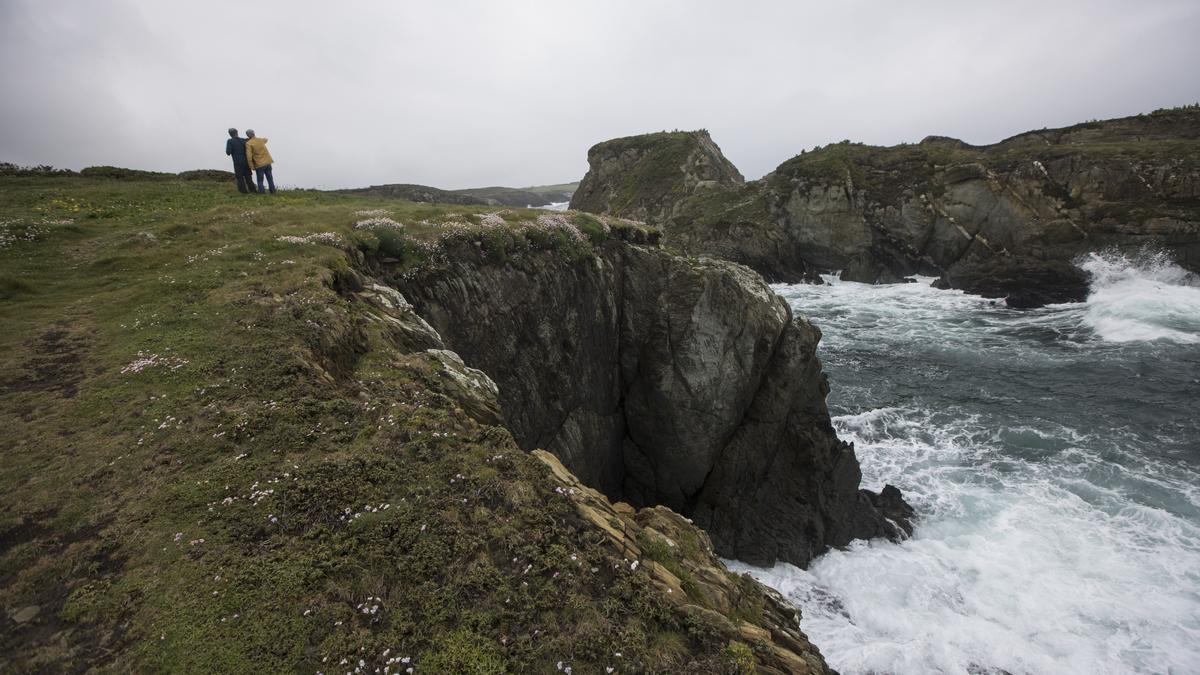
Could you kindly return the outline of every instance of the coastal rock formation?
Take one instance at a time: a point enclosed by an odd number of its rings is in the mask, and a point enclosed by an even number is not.
[[[0,294],[13,317],[0,336],[0,422],[6,430],[0,488],[0,672],[335,672],[824,673],[829,670],[780,596],[723,568],[702,530],[662,505],[637,510],[587,488],[552,456],[523,451],[503,422],[499,388],[469,355],[459,353],[384,276],[398,277],[451,260],[473,265],[485,254],[503,266],[578,274],[613,266],[597,247],[602,236],[617,248],[650,235],[616,219],[559,215],[541,223],[478,223],[490,208],[396,204],[395,210],[433,219],[422,239],[403,240],[430,255],[404,263],[400,245],[386,246],[356,222],[380,203],[298,191],[285,202],[260,205],[258,227],[228,227],[230,188],[219,183],[190,185],[191,207],[171,200],[181,188],[174,180],[56,177],[1,178],[0,189],[50,213],[57,203],[86,203],[108,214],[103,228],[43,227],[0,207],[0,249],[8,283]],[[556,307],[517,309],[531,328]],[[565,342],[567,334],[553,326],[523,339]],[[482,313],[470,306],[449,321],[470,324]],[[142,204],[160,204],[164,217],[146,218]],[[536,366],[525,373],[533,383],[546,376]]]
[[[547,465],[582,517],[604,533],[606,546],[632,566],[644,567],[656,588],[676,607],[712,622],[726,640],[743,640],[757,647],[759,673],[821,673],[830,672],[819,652],[799,629],[799,614],[783,597],[746,576],[732,575],[716,557],[712,543],[704,532],[674,511],[661,506],[636,510],[625,502],[612,503],[604,495],[580,482],[554,454],[535,449],[532,454]],[[747,609],[757,615],[755,623],[737,618]]]
[[[814,271],[841,270],[843,279],[873,283],[892,283],[914,273],[939,276],[943,285],[995,297],[1007,297],[1014,307],[1085,299],[1088,279],[1070,263],[1083,253],[1108,248],[1137,249],[1148,245],[1168,251],[1182,266],[1200,270],[1200,110],[1190,108],[1022,134],[991,146],[972,146],[954,139],[932,136],[915,145],[875,147],[843,142],[797,155],[760,180],[739,185],[731,184],[677,198],[673,192],[662,191],[671,208],[646,212],[646,218],[665,227],[665,242],[689,253],[709,253],[747,264],[773,280],[794,281],[811,278]],[[621,183],[621,161],[589,156],[592,169],[582,184],[609,195],[606,202],[579,200],[578,208],[606,213],[635,196]],[[638,194],[640,201],[654,202],[649,195]],[[619,139],[623,145],[635,144],[634,139]]]
[[[638,220],[663,221],[672,214],[674,206],[685,198],[709,189],[732,187],[743,184],[744,180],[734,165],[725,158],[705,129],[693,132],[663,132],[610,140],[593,146],[588,153],[589,171],[570,200],[570,209],[602,213]]]
[[[655,249],[610,240],[595,258],[571,260],[546,255],[503,262],[460,259],[395,281],[450,348],[498,382],[505,421],[522,447],[548,449],[585,482],[612,498],[641,506],[663,505],[690,517],[709,532],[719,554],[765,565],[782,559],[802,566],[829,547],[872,536],[901,536],[909,516],[882,513],[880,497],[858,489],[861,476],[853,448],[836,438],[825,404],[828,387],[815,352],[821,332],[803,319],[794,319],[786,302],[770,291],[758,275],[739,265],[714,259],[687,259]]]

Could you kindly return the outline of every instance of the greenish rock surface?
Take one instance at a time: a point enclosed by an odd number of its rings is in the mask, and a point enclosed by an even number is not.
[[[690,132],[663,132],[610,140],[593,146],[588,153],[589,170],[571,199],[570,209],[613,215],[636,220],[662,222],[671,216],[676,204],[689,197],[713,189],[737,186],[744,182],[742,175],[723,155],[706,130]]]

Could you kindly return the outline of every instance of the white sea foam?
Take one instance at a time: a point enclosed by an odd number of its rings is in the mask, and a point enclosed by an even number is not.
[[[1168,340],[1183,343],[1200,343],[1200,279],[1178,266],[1163,254],[1147,252],[1137,255],[1109,252],[1091,254],[1080,261],[1080,265],[1092,278],[1084,321],[1106,341],[1117,342]]]
[[[1200,665],[1200,530],[1194,522],[1129,499],[1124,492],[1092,483],[1082,476],[1102,460],[1083,450],[1072,465],[1020,461],[997,452],[975,419],[965,418],[941,428],[930,423],[939,415],[926,411],[889,409],[836,418],[839,433],[856,444],[870,484],[884,477],[899,483],[923,517],[915,537],[902,543],[865,542],[821,557],[807,572],[783,563],[769,570],[729,563],[781,591],[804,610],[802,625],[833,666],[844,672],[944,673],[990,672],[1041,673],[1196,672]],[[1190,481],[1176,477],[1170,482],[1181,488]]]
[[[765,570],[729,563],[777,588],[803,610],[802,626],[834,667],[845,673],[1127,673],[1200,673],[1200,426],[1193,411],[1200,398],[1200,361],[1193,345],[1200,341],[1200,287],[1194,277],[1162,257],[1101,254],[1080,262],[1093,278],[1088,302],[1020,312],[961,292],[936,290],[923,283],[874,287],[832,280],[832,285],[774,287],[824,331],[820,354],[830,374],[835,425],[841,437],[855,444],[867,488],[898,484],[921,517],[914,537],[901,543],[863,542],[822,556],[806,571],[784,564]]]

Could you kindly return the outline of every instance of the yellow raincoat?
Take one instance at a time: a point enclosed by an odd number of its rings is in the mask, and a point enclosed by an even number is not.
[[[254,137],[248,140],[245,145],[247,160],[251,169],[255,169],[269,165],[273,163],[273,159],[267,149],[267,138]]]

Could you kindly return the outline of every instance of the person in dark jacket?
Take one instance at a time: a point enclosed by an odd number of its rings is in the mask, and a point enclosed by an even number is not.
[[[231,157],[233,161],[235,177],[238,191],[242,193],[255,193],[255,189],[251,171],[246,155],[246,145],[247,139],[238,137],[238,130],[231,127],[228,131],[230,137],[226,144],[226,154]]]

